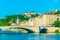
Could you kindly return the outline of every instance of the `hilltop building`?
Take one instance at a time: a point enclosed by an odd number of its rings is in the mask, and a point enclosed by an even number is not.
[[[34,11],[32,12],[27,12],[22,15],[25,15],[29,17],[31,17],[31,14],[36,14]]]

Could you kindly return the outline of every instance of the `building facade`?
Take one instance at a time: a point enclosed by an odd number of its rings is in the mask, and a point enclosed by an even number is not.
[[[54,15],[50,14],[46,14],[42,16],[42,18],[43,22],[42,20],[42,26],[50,26],[55,22],[53,21],[60,20],[60,15]]]
[[[55,12],[50,12],[52,13],[40,15],[34,18],[30,18],[29,20],[25,20],[21,22],[20,23],[17,16],[17,21],[15,22],[21,26],[25,26],[30,27],[28,26],[33,27],[38,26],[36,27],[40,26],[44,26],[42,27],[49,26],[53,26],[51,25],[55,22],[53,21],[60,20],[60,15],[57,15],[53,13]],[[25,13],[25,15],[30,17],[32,15],[30,14],[35,14],[35,12],[29,12]],[[56,11],[57,13],[57,10]]]

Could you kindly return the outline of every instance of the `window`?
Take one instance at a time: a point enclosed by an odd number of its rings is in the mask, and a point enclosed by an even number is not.
[[[59,18],[56,19],[59,20]]]

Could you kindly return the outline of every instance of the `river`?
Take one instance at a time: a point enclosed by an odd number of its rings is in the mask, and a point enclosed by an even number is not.
[[[32,34],[34,33],[23,34],[15,33],[17,34],[12,33],[14,34],[0,34],[0,40],[60,40],[60,34]]]

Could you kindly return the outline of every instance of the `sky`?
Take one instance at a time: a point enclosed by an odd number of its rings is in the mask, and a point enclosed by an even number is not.
[[[60,10],[60,0],[0,0],[0,18],[4,18],[7,14],[8,15],[21,14],[25,12],[28,12],[35,11],[36,13],[40,13],[41,14],[45,12],[51,12],[57,9]]]

